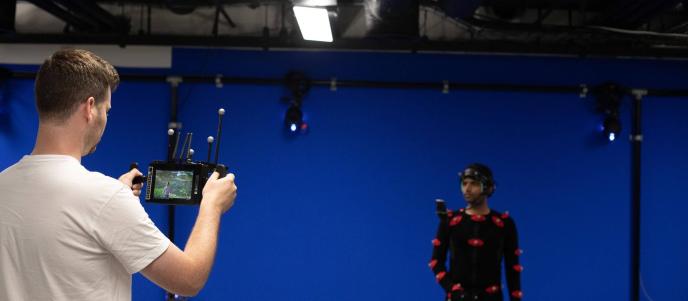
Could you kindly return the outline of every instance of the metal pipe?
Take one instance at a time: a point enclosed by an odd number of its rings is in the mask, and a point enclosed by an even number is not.
[[[647,94],[647,90],[632,90],[633,98],[631,139],[631,254],[630,258],[631,262],[631,284],[630,301],[639,301],[640,277],[641,221],[641,171],[642,163],[641,159],[642,141],[643,139],[641,126],[642,114],[642,99]]]

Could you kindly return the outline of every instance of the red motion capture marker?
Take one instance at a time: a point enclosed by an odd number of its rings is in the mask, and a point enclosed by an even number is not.
[[[496,216],[492,216],[492,220],[495,224],[496,225],[501,228],[505,227],[503,222],[500,218]]]
[[[513,268],[516,272],[520,272],[519,273],[523,271],[523,269],[524,269],[522,265],[518,264],[519,265],[514,265]]]
[[[468,242],[469,245],[473,247],[482,247],[484,245],[484,241],[483,241],[480,239],[469,239]]]
[[[446,273],[445,271],[443,271],[439,272],[436,276],[436,279],[438,282],[442,280],[445,277]]]
[[[518,299],[522,298],[523,294],[521,291],[517,290],[511,293],[511,296],[515,298],[520,298]]]
[[[460,283],[458,283],[453,285],[451,290],[454,291],[463,291],[463,289]]]
[[[486,217],[482,215],[472,215],[471,218],[473,221],[478,222],[482,222],[486,220]]]
[[[458,224],[462,221],[463,216],[461,215],[459,215],[455,217],[450,221],[450,226],[454,226]]]
[[[516,249],[518,250],[514,250],[516,251],[514,252],[516,256],[521,256],[523,254],[523,250],[521,249]]]
[[[501,215],[502,220],[503,219],[507,219],[509,216],[509,212],[507,211],[505,212]]]
[[[433,260],[427,265],[432,269],[436,266],[437,262],[437,260]]]
[[[436,238],[432,240],[432,242],[433,246],[438,247],[436,246],[440,246],[441,242],[437,239]]]
[[[498,292],[499,290],[499,286],[495,285],[488,287],[484,290],[489,294],[494,294]]]

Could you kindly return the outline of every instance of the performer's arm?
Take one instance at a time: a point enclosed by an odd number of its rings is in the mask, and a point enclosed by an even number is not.
[[[521,285],[521,272],[523,269],[519,262],[519,257],[522,252],[518,244],[518,236],[516,226],[514,220],[510,217],[506,216],[504,219],[506,235],[505,237],[504,252],[504,260],[507,283],[509,291],[508,292],[510,299],[514,301],[521,300],[522,296]]]
[[[437,281],[448,294],[451,290],[451,278],[445,264],[448,250],[449,250],[449,232],[448,213],[445,208],[445,212],[437,212],[440,219],[440,221],[435,239],[432,240],[433,246],[433,251],[431,260],[429,265],[433,272]]]

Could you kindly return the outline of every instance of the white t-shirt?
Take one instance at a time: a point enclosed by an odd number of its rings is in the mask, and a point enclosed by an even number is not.
[[[74,157],[57,155],[23,156],[19,162],[0,173],[0,300],[99,300],[131,300],[131,274],[138,272],[147,266],[167,249],[170,242],[153,223],[130,188],[117,180],[99,173],[87,171]]]

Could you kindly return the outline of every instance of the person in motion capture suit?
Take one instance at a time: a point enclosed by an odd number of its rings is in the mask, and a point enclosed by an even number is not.
[[[501,277],[501,263],[505,267],[509,298],[513,301],[521,300],[523,295],[520,284],[523,267],[518,262],[523,250],[519,249],[516,224],[508,212],[502,213],[491,209],[488,204],[488,200],[495,191],[496,185],[490,168],[480,163],[474,163],[467,166],[459,175],[462,194],[466,202],[466,207],[457,211],[447,210],[444,200],[436,199],[437,213],[440,220],[436,236],[432,241],[433,247],[432,257],[429,266],[432,270],[436,279],[446,294],[446,301],[503,301]],[[447,253],[451,253],[448,270],[446,266]]]

